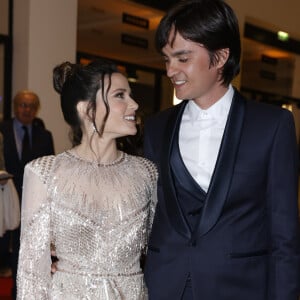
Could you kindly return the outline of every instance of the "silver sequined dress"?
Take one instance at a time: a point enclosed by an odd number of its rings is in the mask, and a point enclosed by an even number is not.
[[[81,300],[86,299],[114,300],[119,299],[134,300],[147,299],[147,292],[140,266],[140,256],[146,245],[156,203],[157,170],[153,163],[143,158],[122,153],[121,158],[111,164],[99,165],[94,162],[85,161],[67,151],[56,156],[48,156],[40,158],[28,164],[25,169],[22,206],[21,241],[17,279],[18,299],[40,300],[45,299]],[[57,272],[52,276],[50,272],[50,245],[54,245],[59,259]]]

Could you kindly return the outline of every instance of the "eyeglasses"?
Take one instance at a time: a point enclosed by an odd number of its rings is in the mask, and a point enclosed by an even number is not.
[[[18,103],[18,107],[25,108],[29,108],[31,110],[35,110],[37,107],[37,105],[32,103],[31,104],[25,103]]]

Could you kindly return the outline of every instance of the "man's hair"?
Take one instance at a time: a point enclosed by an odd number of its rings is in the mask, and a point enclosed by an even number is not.
[[[229,57],[222,70],[222,83],[227,86],[240,71],[240,66],[241,46],[239,28],[237,17],[231,7],[222,0],[185,0],[172,7],[162,19],[156,32],[155,42],[157,49],[160,53],[162,49],[169,41],[173,42],[178,32],[183,38],[203,45],[209,51],[211,66],[215,63],[218,58],[217,50],[229,48]],[[174,28],[174,36],[170,37],[171,28]]]
[[[22,90],[18,92],[17,93],[14,97],[13,102],[15,108],[20,100],[26,95],[28,94],[31,95],[34,100],[34,102],[36,110],[39,110],[40,106],[40,100],[37,94],[30,90]]]

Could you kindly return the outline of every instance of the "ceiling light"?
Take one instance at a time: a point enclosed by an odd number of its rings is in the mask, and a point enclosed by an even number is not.
[[[286,32],[282,31],[278,31],[277,34],[278,40],[285,42],[287,42],[289,39],[289,34]]]
[[[127,78],[129,82],[133,83],[137,82],[138,78],[136,71],[137,70],[129,69],[127,67]]]

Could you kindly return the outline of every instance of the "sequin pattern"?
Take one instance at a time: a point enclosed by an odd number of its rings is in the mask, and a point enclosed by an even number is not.
[[[133,156],[123,153],[122,157],[112,164],[102,165],[82,160],[67,151],[56,156],[49,156],[37,159],[26,166],[24,178],[21,236],[21,243],[17,281],[18,295],[17,299],[56,299],[71,300],[94,299],[113,300],[117,299],[140,300],[148,299],[147,292],[140,266],[141,252],[145,249],[156,205],[156,193],[157,171],[153,163],[143,158]],[[56,274],[50,275],[50,245],[54,245],[59,259]]]

